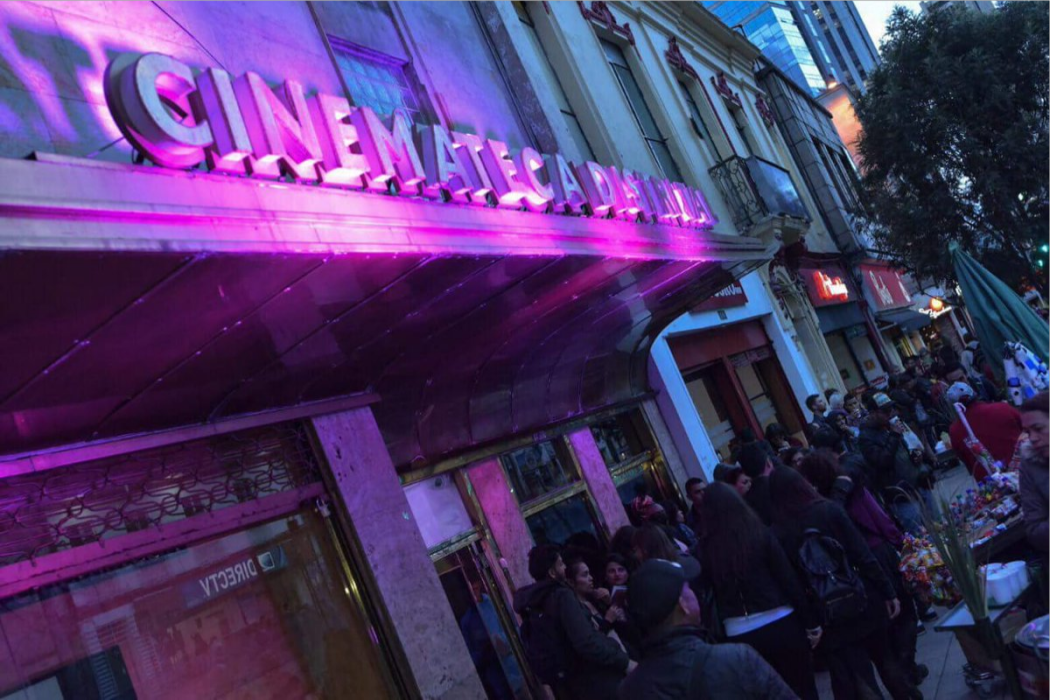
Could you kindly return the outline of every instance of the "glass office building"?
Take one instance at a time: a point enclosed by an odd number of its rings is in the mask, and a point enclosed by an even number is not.
[[[765,56],[799,85],[816,95],[824,91],[829,80],[833,77],[830,62],[823,54],[823,49],[812,41],[808,41],[787,2],[737,2],[709,1],[702,4],[730,27],[742,31],[754,44],[760,48]]]

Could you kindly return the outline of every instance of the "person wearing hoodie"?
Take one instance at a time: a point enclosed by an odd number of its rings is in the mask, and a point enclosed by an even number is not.
[[[746,644],[710,644],[705,641],[701,623],[700,605],[681,564],[661,559],[651,559],[642,564],[632,575],[627,595],[628,612],[643,631],[642,661],[624,678],[615,697],[621,700],[798,700],[796,696],[782,679],[756,651]]]
[[[566,567],[559,548],[553,545],[538,545],[529,552],[529,571],[536,583],[518,590],[514,597],[514,609],[526,623],[543,617],[553,622],[552,626],[533,624],[531,629],[548,629],[557,638],[543,638],[536,634],[525,639],[528,657],[532,659],[543,656],[543,650],[529,649],[530,645],[545,645],[563,650],[566,658],[559,660],[557,678],[548,681],[558,700],[606,700],[614,695],[619,682],[633,664],[620,644],[596,628],[589,612],[566,581]]]

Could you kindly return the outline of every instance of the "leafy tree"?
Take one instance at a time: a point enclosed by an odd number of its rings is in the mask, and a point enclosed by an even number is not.
[[[1033,257],[1048,238],[1048,150],[1048,92],[1050,88],[1050,4],[1043,2],[1006,2],[990,15],[954,9],[919,16],[899,6],[892,13],[881,49],[883,63],[870,77],[867,94],[859,98],[856,111],[864,130],[857,145],[863,161],[865,198],[874,223],[871,231],[877,246],[893,261],[921,278],[950,283],[955,279],[947,247],[954,241],[1013,287],[1032,282],[1045,290],[1045,271],[1035,266]]]

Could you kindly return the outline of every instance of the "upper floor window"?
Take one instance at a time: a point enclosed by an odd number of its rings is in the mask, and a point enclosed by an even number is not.
[[[716,160],[720,159],[715,142],[703,116],[699,106],[693,96],[691,91],[684,81],[679,81],[678,85],[687,105],[691,122],[695,133],[703,141],[705,141],[714,152]]]
[[[613,43],[603,39],[601,42],[603,49],[630,107],[649,149],[662,171],[663,176],[673,181],[682,182],[683,178],[667,144],[667,140],[660,131],[629,65],[626,57],[620,47]]]
[[[421,110],[421,103],[405,62],[391,56],[333,37],[329,37],[336,59],[337,64],[354,105],[370,107],[379,117],[387,117],[397,109],[404,110],[414,123],[418,121]]]
[[[532,19],[526,2],[515,1],[513,5],[522,24],[529,42],[537,55],[539,65],[543,73],[542,84],[538,84],[536,88],[548,87],[552,93],[577,152],[568,155],[575,160],[597,160],[578,118],[569,101],[563,86],[544,49],[535,25]]]
[[[733,122],[748,152],[748,155],[758,155],[758,153],[751,136],[746,116],[742,109],[730,109]]]

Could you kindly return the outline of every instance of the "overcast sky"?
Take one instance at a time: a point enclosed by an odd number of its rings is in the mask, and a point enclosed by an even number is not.
[[[858,12],[865,24],[876,46],[879,46],[884,33],[886,23],[895,5],[902,5],[917,13],[921,11],[920,2],[905,2],[890,0],[857,0],[854,4]]]

